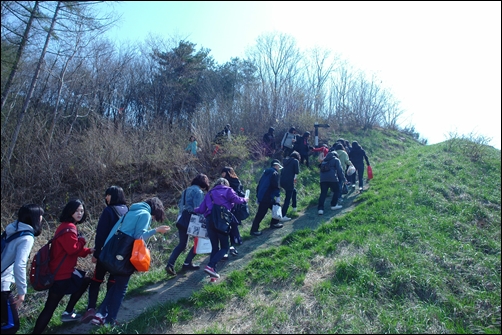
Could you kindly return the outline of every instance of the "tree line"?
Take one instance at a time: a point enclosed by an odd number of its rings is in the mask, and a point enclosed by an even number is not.
[[[380,85],[379,79],[355,69],[331,50],[322,49],[300,50],[292,36],[277,32],[260,35],[244,59],[234,58],[223,64],[218,64],[211,55],[210,49],[198,48],[196,44],[186,39],[150,37],[142,43],[116,45],[104,33],[118,21],[115,12],[103,12],[102,1],[2,1],[1,6],[2,136],[2,214],[5,201],[27,200],[27,192],[35,200],[42,201],[57,189],[69,187],[65,180],[73,178],[83,179],[72,186],[83,189],[92,185],[93,177],[115,163],[138,164],[152,157],[176,157],[179,153],[177,147],[186,145],[189,135],[194,133],[202,147],[209,147],[214,136],[227,122],[250,138],[260,138],[271,125],[286,132],[291,124],[303,130],[311,130],[314,122],[329,123],[337,129],[369,129],[375,127],[398,129],[403,110],[391,92]]]

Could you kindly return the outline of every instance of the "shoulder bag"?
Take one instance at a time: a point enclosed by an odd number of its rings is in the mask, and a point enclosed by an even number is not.
[[[214,227],[216,231],[222,234],[229,234],[231,228],[230,224],[234,218],[232,213],[225,207],[220,205],[215,204],[212,197],[212,194],[210,193],[211,200],[213,205],[211,212],[212,219]]]
[[[192,213],[184,209],[182,211],[182,213],[180,217],[177,221],[176,223],[176,227],[179,229],[184,229],[184,230],[188,229],[188,228],[190,221],[191,215]],[[186,204],[185,199],[186,201],[186,190],[184,190],[183,192],[183,209]]]

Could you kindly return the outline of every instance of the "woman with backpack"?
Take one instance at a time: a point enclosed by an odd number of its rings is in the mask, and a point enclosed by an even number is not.
[[[331,150],[321,164],[320,167],[320,195],[318,201],[318,214],[323,216],[324,212],[324,204],[329,188],[333,193],[331,201],[331,210],[337,210],[342,208],[342,206],[338,204],[338,200],[340,191],[339,187],[339,183],[345,182],[344,172],[343,172],[340,161],[337,156],[337,152]]]
[[[243,187],[241,182],[237,175],[232,167],[224,167],[221,171],[221,176],[226,179],[229,183],[229,185],[235,192],[239,197],[244,197],[245,195]],[[236,216],[237,224],[232,225],[230,235],[230,244],[229,253],[234,256],[238,256],[238,252],[235,247],[237,245],[242,244],[242,240],[240,234],[238,226],[242,223]],[[228,254],[224,254],[223,260],[228,260]]]
[[[1,292],[2,334],[15,334],[19,328],[19,324],[18,309],[24,301],[27,290],[27,280],[26,269],[28,260],[34,241],[34,237],[40,235],[41,231],[41,223],[44,210],[39,206],[35,204],[28,204],[22,206],[18,211],[18,215],[16,221],[6,226],[5,231],[5,237],[11,240],[4,245],[2,239],[1,270]],[[17,297],[13,297],[11,284],[15,284],[17,293]]]
[[[80,319],[80,315],[75,313],[73,309],[80,298],[87,289],[91,278],[85,276],[85,272],[75,268],[79,257],[85,258],[94,251],[94,248],[85,248],[86,239],[78,233],[76,225],[85,221],[87,217],[87,213],[83,202],[77,198],[69,201],[65,206],[59,218],[60,224],[55,232],[51,247],[49,268],[55,273],[54,284],[50,287],[45,305],[36,322],[34,327],[33,334],[42,334],[51,319],[54,312],[65,295],[70,294],[70,299],[61,317],[62,322],[76,321]]]
[[[85,312],[80,321],[83,323],[87,323],[94,317],[100,286],[103,281],[105,276],[108,271],[99,260],[100,253],[105,241],[113,227],[120,218],[128,212],[125,195],[123,189],[118,186],[110,186],[105,192],[105,200],[106,206],[100,216],[97,224],[95,240],[94,251],[92,259],[92,263],[96,264],[93,276],[89,286],[87,311]],[[109,274],[107,284],[107,292],[115,282],[113,274]]]

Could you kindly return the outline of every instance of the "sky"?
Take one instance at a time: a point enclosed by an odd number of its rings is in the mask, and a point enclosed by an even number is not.
[[[317,47],[329,50],[345,59],[355,68],[376,76],[400,103],[403,112],[400,127],[412,126],[429,145],[443,142],[453,135],[488,139],[488,144],[501,150],[501,1],[454,1],[440,2],[404,1],[400,2],[374,1],[369,2],[347,1],[125,1],[113,4],[113,8],[123,19],[107,34],[116,41],[145,42],[148,36],[179,37],[195,44],[197,49],[206,48],[211,50],[210,54],[220,66],[235,57],[245,59],[247,50],[255,46],[259,35],[271,33],[283,33],[293,36],[302,51]]]

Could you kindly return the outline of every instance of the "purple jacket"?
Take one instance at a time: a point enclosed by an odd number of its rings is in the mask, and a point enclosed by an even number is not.
[[[222,185],[216,185],[206,194],[202,203],[198,207],[194,209],[194,212],[198,214],[202,214],[207,218],[210,214],[214,203],[223,206],[229,210],[233,208],[234,204],[241,204],[246,202],[245,198],[238,196],[234,190],[230,187]]]

